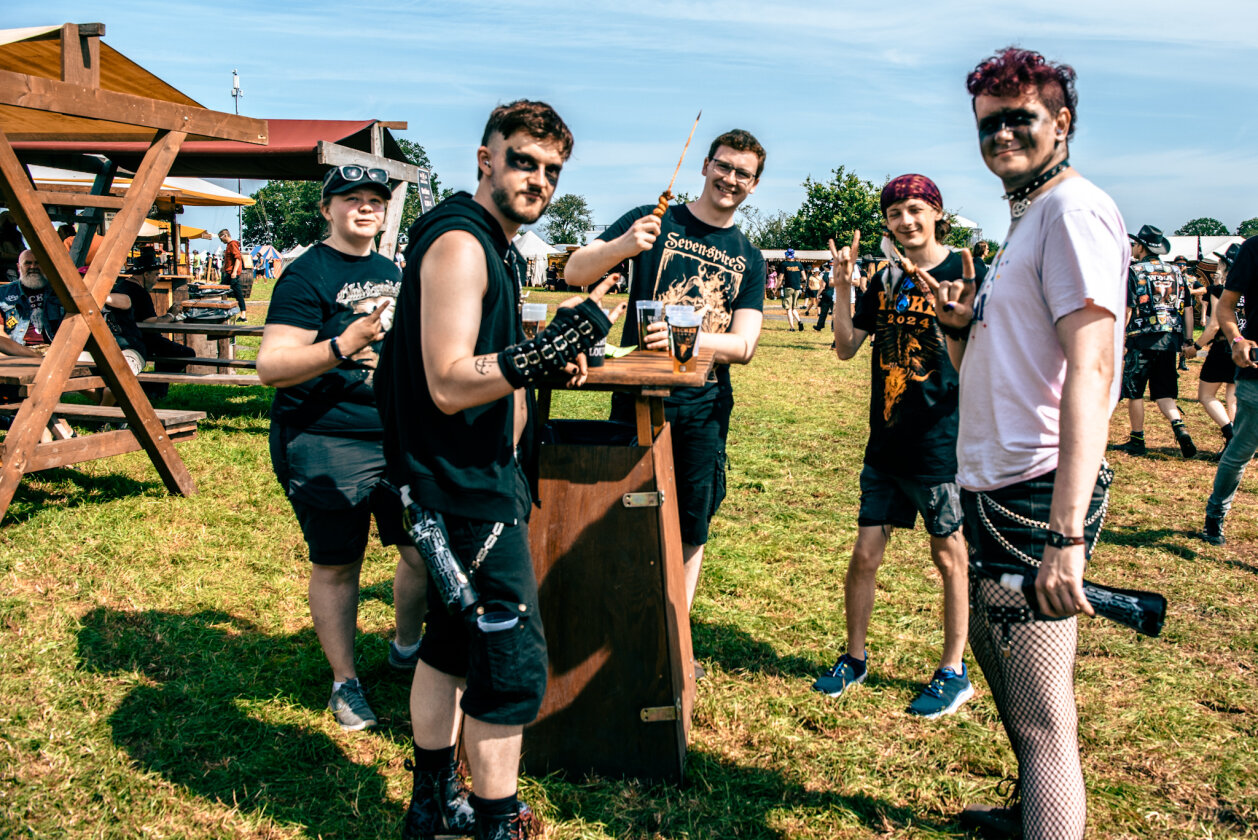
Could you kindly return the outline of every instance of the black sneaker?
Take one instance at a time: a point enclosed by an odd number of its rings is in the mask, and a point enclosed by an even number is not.
[[[395,670],[404,671],[415,671],[419,660],[419,651],[418,647],[410,654],[402,654],[398,648],[395,640],[391,640],[389,644],[388,658],[387,661],[389,666]]]
[[[328,708],[332,710],[343,731],[357,731],[377,725],[377,718],[367,702],[364,690],[356,678],[344,682],[339,689],[335,690],[328,701]]]
[[[409,759],[403,762],[405,768],[413,773],[413,794],[404,822],[402,836],[403,840],[432,840],[437,835],[454,835],[471,836],[475,831],[476,818],[468,799],[469,791],[459,765],[454,763],[437,772],[418,772]]]
[[[1132,456],[1142,456],[1146,454],[1147,450],[1146,443],[1143,437],[1139,438],[1132,436],[1126,444],[1117,447]]]
[[[977,830],[984,838],[1022,838],[1020,806],[1004,807],[978,804],[968,806],[961,812],[959,820],[962,827]]]
[[[1213,545],[1224,545],[1226,542],[1223,532],[1223,517],[1216,517],[1206,516],[1203,531],[1198,535],[1201,540]]]

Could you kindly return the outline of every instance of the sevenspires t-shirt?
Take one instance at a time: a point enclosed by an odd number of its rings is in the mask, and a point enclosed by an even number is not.
[[[783,287],[799,290],[803,289],[803,272],[802,265],[796,260],[791,259],[780,264]]]
[[[669,207],[662,220],[660,234],[653,247],[634,258],[634,281],[621,342],[623,346],[638,344],[638,328],[635,301],[655,299],[666,304],[690,304],[697,308],[706,307],[702,329],[709,333],[728,333],[736,309],[763,311],[765,264],[760,253],[737,227],[717,228],[700,221],[683,205]],[[638,219],[649,214],[655,206],[644,205],[627,213],[599,236],[601,241],[610,241],[623,234]],[[706,387],[677,390],[669,399],[672,403],[715,398],[716,389]],[[715,367],[716,382],[723,389],[730,389],[728,365],[718,363]]]
[[[1187,284],[1178,266],[1153,259],[1133,263],[1128,272],[1127,306],[1132,310],[1126,332],[1128,348],[1152,350],[1178,349],[1184,337],[1184,309],[1190,297]]]
[[[375,253],[360,257],[341,252],[321,242],[303,254],[284,271],[273,292],[265,323],[282,324],[315,331],[315,344],[340,335],[350,323],[396,300],[400,286],[400,271],[391,260]],[[381,437],[383,433],[372,387],[380,346],[377,341],[324,374],[297,385],[276,389],[272,409],[272,420],[310,432],[365,437]],[[392,323],[392,307],[382,318],[382,325],[387,332]]]
[[[1238,302],[1237,309],[1238,324],[1241,328],[1241,336],[1252,341],[1258,341],[1258,237],[1253,237],[1243,242],[1235,262],[1227,274],[1226,290],[1238,292],[1243,296],[1243,305]],[[1237,367],[1237,377],[1245,379],[1258,379],[1258,368],[1241,368]]]
[[[898,273],[898,280],[892,280],[888,268],[874,276],[866,292],[859,297],[852,325],[872,336],[871,371],[870,433],[864,461],[879,470],[929,483],[953,482],[957,469],[956,450],[958,407],[958,375],[952,364],[935,313],[933,295],[918,281]],[[954,252],[929,272],[938,281],[959,279],[963,272],[961,255]],[[982,282],[987,267],[976,262],[976,282]]]

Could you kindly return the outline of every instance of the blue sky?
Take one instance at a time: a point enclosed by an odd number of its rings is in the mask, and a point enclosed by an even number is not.
[[[805,176],[823,180],[839,165],[879,185],[888,176],[921,171],[938,182],[948,208],[979,222],[990,237],[1001,238],[1008,218],[999,183],[982,167],[963,77],[980,59],[1013,42],[1075,66],[1081,105],[1071,161],[1117,200],[1131,231],[1148,222],[1171,231],[1190,218],[1213,215],[1230,228],[1258,214],[1258,158],[1254,103],[1258,98],[1258,6],[1253,0],[1004,2],[901,2],[897,4],[696,2],[384,2],[151,2],[144,0],[44,3],[4,0],[0,25],[6,27],[97,21],[107,24],[106,43],[207,106],[231,112],[231,70],[238,67],[242,80],[241,112],[257,117],[372,118],[409,121],[405,136],[425,145],[443,186],[470,188],[474,183],[474,150],[490,108],[521,96],[552,103],[572,128],[577,143],[558,190],[585,195],[599,224],[608,224],[631,206],[654,202],[670,175],[696,111],[704,116],[675,190],[697,192],[706,142],[723,130],[739,126],[755,133],[769,152],[765,174],[750,204],[767,213],[798,208]],[[234,224],[234,211],[201,211],[188,212],[184,221],[215,228]]]

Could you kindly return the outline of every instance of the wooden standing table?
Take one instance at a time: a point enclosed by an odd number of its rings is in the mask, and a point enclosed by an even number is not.
[[[186,361],[189,365],[187,374],[141,374],[141,381],[154,381],[153,376],[171,377],[184,377],[169,382],[195,381],[198,376],[221,373],[232,368],[256,369],[256,361],[234,358],[233,343],[235,338],[243,336],[262,336],[264,325],[214,323],[210,322],[181,321],[177,322],[141,322],[137,324],[142,334],[156,334],[169,335],[198,351],[198,355],[190,358],[154,356],[152,360]],[[217,355],[204,355],[212,351]]]
[[[525,729],[523,764],[534,775],[556,770],[679,782],[684,774],[686,744],[696,691],[669,425],[664,417],[664,398],[677,388],[702,386],[713,364],[713,351],[700,349],[695,373],[674,374],[667,353],[638,351],[590,370],[584,390],[619,391],[635,396],[635,424],[555,422],[556,439],[540,447],[540,507],[530,520],[530,541],[549,653],[548,691],[537,720]],[[549,420],[550,390],[540,389],[538,415],[542,424]]]

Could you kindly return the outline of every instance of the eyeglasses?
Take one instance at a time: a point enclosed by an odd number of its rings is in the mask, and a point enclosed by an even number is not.
[[[912,278],[906,276],[900,287],[899,294],[895,303],[895,308],[897,313],[902,313],[909,308],[909,297],[908,292],[916,288]]]
[[[717,175],[723,178],[733,174],[736,183],[744,185],[748,184],[755,180],[755,174],[735,167],[725,161],[718,159],[711,159],[710,163]]]
[[[387,186],[389,182],[389,176],[386,170],[378,168],[369,168],[359,165],[350,164],[333,167],[324,177],[324,184],[330,183],[335,173],[348,182],[355,182],[365,179]]]

